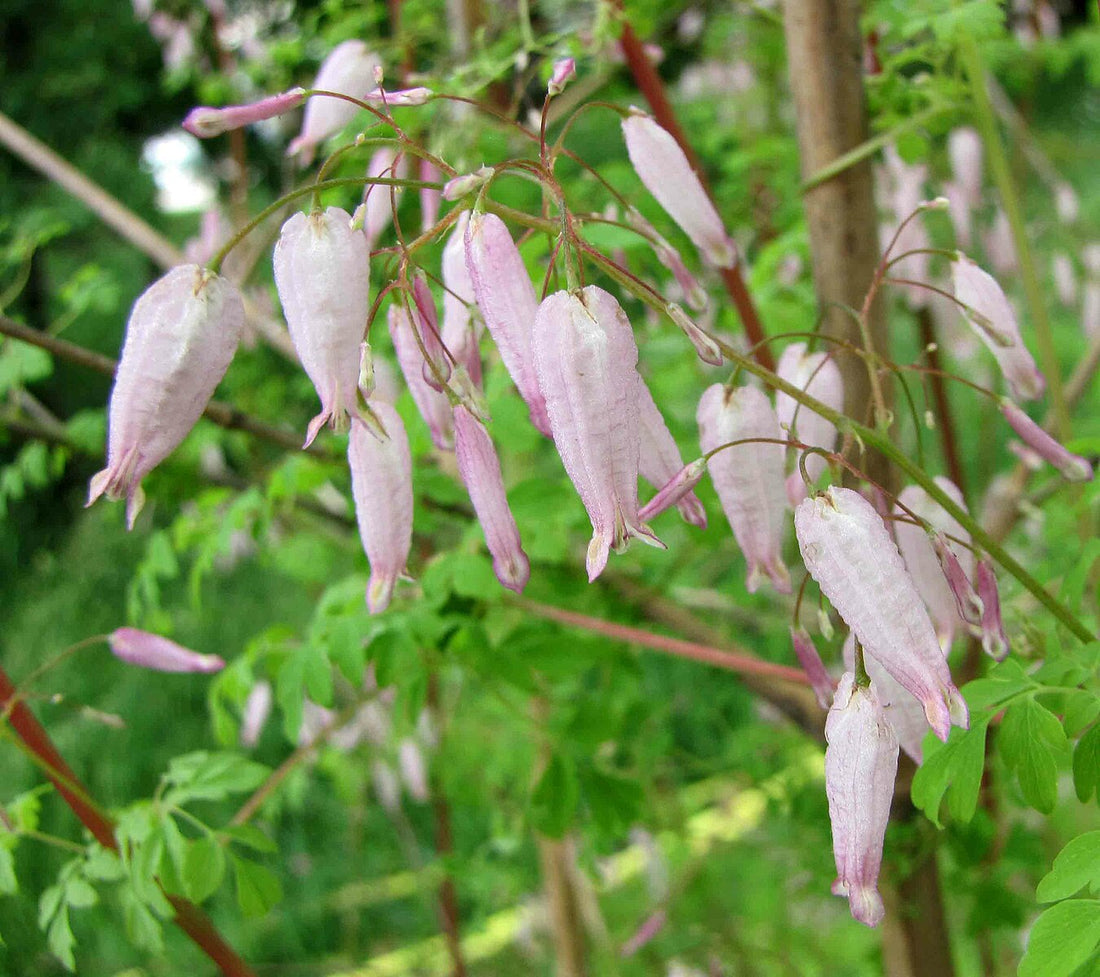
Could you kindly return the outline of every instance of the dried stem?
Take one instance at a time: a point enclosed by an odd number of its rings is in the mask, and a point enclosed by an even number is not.
[[[4,670],[0,666],[0,709],[20,741],[34,756],[64,800],[100,844],[113,851],[118,851],[112,820],[95,802],[57,750],[44,729],[25,704],[19,699],[16,688]],[[175,912],[174,921],[221,970],[225,977],[254,977],[253,972],[222,937],[202,910],[184,898],[165,893]]]

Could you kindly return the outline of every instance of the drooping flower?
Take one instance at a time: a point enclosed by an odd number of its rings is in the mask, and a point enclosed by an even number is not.
[[[482,528],[493,562],[494,573],[503,586],[521,594],[530,576],[530,565],[521,543],[517,526],[507,502],[499,460],[490,436],[482,423],[465,405],[454,406],[455,451],[458,468]]]
[[[1002,398],[1000,403],[1002,412],[1009,424],[1022,441],[1043,459],[1058,469],[1065,478],[1071,481],[1090,481],[1093,476],[1092,466],[1088,460],[1080,456],[1074,455],[1036,423],[1017,405],[1007,398]]]
[[[982,199],[983,172],[983,146],[980,134],[973,127],[958,127],[952,131],[948,138],[948,153],[955,180],[964,192],[967,205],[971,210],[976,209],[981,205]]]
[[[1010,646],[1003,624],[997,582],[992,565],[987,558],[978,561],[976,569],[976,589],[983,606],[981,625],[983,650],[997,661],[1003,660],[1009,654]]]
[[[791,626],[790,631],[792,645],[799,663],[809,680],[818,702],[822,707],[827,709],[834,694],[835,686],[822,661],[810,634],[804,628]]]
[[[551,76],[548,83],[548,95],[553,96],[560,94],[569,82],[576,74],[576,68],[575,59],[570,57],[559,60],[554,63]]]
[[[381,88],[375,88],[363,96],[363,100],[390,107],[413,107],[423,105],[434,96],[433,90],[422,86],[412,88],[386,91]]]
[[[532,422],[539,431],[549,436],[551,432],[544,399],[536,373],[532,334],[539,307],[534,288],[522,259],[505,224],[493,214],[473,213],[469,219],[465,233],[466,261],[473,292],[489,333],[500,352],[502,361],[528,407]]]
[[[238,290],[227,279],[194,265],[181,265],[170,270],[139,297],[132,310],[110,400],[107,468],[91,478],[87,506],[105,493],[109,499],[127,498],[127,522],[131,528],[145,500],[140,481],[177,447],[198,420],[231,362],[244,324],[244,307]]]
[[[804,500],[795,511],[796,536],[807,569],[865,649],[876,660],[923,705],[927,720],[938,737],[946,742],[950,725],[968,726],[967,706],[954,684],[927,610],[880,515],[857,491],[832,486],[821,495]]]
[[[631,163],[642,182],[673,220],[681,227],[696,246],[715,266],[722,268],[733,267],[737,261],[737,249],[685,154],[673,136],[649,115],[633,113],[622,120],[622,129]]]
[[[931,538],[931,545],[938,560],[945,579],[954,599],[958,615],[967,625],[980,626],[983,607],[972,580],[974,563],[972,555],[967,551],[967,567],[965,567],[951,545],[942,533],[936,531]]]
[[[963,625],[956,600],[928,534],[923,526],[899,519],[893,524],[898,546],[906,566],[928,610],[940,641],[945,650],[949,649],[956,634]],[[905,517],[906,509],[929,524],[933,529],[959,539],[964,547],[962,551],[963,571],[968,578],[973,572],[973,558],[965,545],[969,543],[970,535],[954,518],[949,515],[919,486],[907,486],[899,495],[895,515]],[[959,488],[947,478],[940,476],[935,479],[936,485],[965,510],[965,503]]]
[[[412,298],[413,296],[412,320],[417,330],[424,359],[422,371],[425,382],[434,389],[443,391],[451,377],[451,361],[444,348],[441,336],[435,299],[422,275],[418,274],[413,279]]]
[[[466,259],[465,235],[469,212],[463,212],[458,218],[443,250],[441,268],[444,288],[443,305],[442,341],[457,363],[463,365],[475,387],[480,388],[482,381],[482,367],[479,346],[481,320],[473,314],[476,298]]]
[[[239,733],[240,746],[250,749],[256,746],[272,710],[274,696],[271,684],[265,680],[259,680],[250,691],[244,705]]]
[[[1036,399],[1045,390],[1045,381],[1023,341],[1012,306],[995,279],[964,255],[958,252],[951,264],[955,297],[961,303],[964,317],[995,357],[1015,396],[1020,399]]]
[[[384,231],[392,224],[394,211],[400,200],[402,188],[379,184],[368,183],[364,190],[361,216],[362,228],[369,250],[374,251]],[[395,169],[399,156],[395,147],[383,146],[375,151],[367,165],[367,177],[395,177]]]
[[[893,796],[898,756],[898,741],[872,688],[858,686],[851,671],[841,677],[825,726],[826,741],[825,774],[835,861],[838,875],[833,887],[834,894],[848,896],[852,917],[872,928],[884,917],[884,906],[877,887],[884,837]]]
[[[306,95],[305,90],[299,87],[277,95],[267,97],[254,103],[216,108],[204,106],[193,108],[182,122],[182,128],[199,138],[209,138],[243,126],[282,115],[302,104]]]
[[[434,226],[437,220],[442,199],[442,190],[429,187],[422,187],[419,192],[421,212],[421,232],[425,233]],[[442,174],[438,168],[428,160],[419,159],[419,180],[424,183],[438,183],[442,178]]]
[[[670,244],[636,208],[630,207],[626,212],[626,221],[653,244],[654,253],[660,262],[672,273],[688,304],[697,311],[705,310],[708,303],[707,292],[686,266],[678,250]]]
[[[225,667],[225,661],[218,656],[198,653],[161,636],[130,627],[115,629],[107,638],[111,652],[124,662],[157,671],[173,673],[214,673]]]
[[[442,192],[443,200],[454,201],[481,188],[495,175],[492,167],[483,166],[471,173],[458,175],[447,181],[444,186]]]
[[[363,41],[352,39],[337,45],[323,61],[311,88],[361,98],[376,87],[376,71],[381,66],[377,56],[369,51]],[[355,104],[344,99],[327,96],[315,96],[307,103],[300,135],[292,141],[286,155],[298,155],[302,165],[308,165],[312,160],[317,146],[327,138],[340,130],[351,121],[359,110]]]
[[[808,353],[806,343],[800,342],[787,346],[777,363],[777,375],[838,412],[844,410],[844,390],[840,371],[834,359],[823,353]],[[830,451],[834,450],[837,434],[836,426],[782,391],[777,391],[775,405],[780,425],[803,443]],[[787,480],[787,496],[792,505],[797,505],[806,495],[806,486],[800,470],[796,469]],[[826,459],[818,453],[808,453],[805,459],[806,475],[814,482],[826,468]]]
[[[747,590],[751,593],[757,591],[762,575],[767,574],[778,593],[791,593],[790,577],[781,555],[782,536],[788,507],[785,495],[783,470],[784,448],[782,444],[753,442],[722,449],[710,457],[708,464],[712,479],[724,512],[748,564]],[[714,384],[704,392],[697,409],[701,449],[707,454],[730,442],[762,438],[777,442],[782,438],[778,419],[767,396],[758,388],[747,386],[729,390],[721,384]]]
[[[404,426],[397,411],[388,403],[375,401],[370,406],[385,430],[386,437],[381,439],[359,422],[352,423],[348,447],[348,458],[359,533],[370,564],[371,573],[366,592],[366,603],[371,613],[377,613],[388,607],[397,577],[405,572],[412,537],[413,503],[411,456]]]
[[[723,354],[715,341],[708,335],[675,303],[669,303],[666,308],[668,315],[677,326],[681,329],[692,344],[701,360],[709,365],[716,366],[721,366],[723,362]]]
[[[365,237],[353,229],[351,217],[342,209],[331,207],[322,212],[297,213],[284,224],[274,251],[274,277],[290,334],[299,357],[321,400],[322,410],[309,423],[305,445],[310,445],[326,421],[336,430],[346,429],[348,418],[359,415],[358,394],[360,347],[366,330],[369,307],[369,254]]]
[[[441,450],[448,451],[453,448],[453,426],[450,403],[447,395],[429,386],[424,377],[425,360],[419,347],[409,313],[403,306],[396,302],[390,306],[387,314],[388,326],[398,363],[414,401],[430,432],[433,444]]]
[[[667,481],[659,490],[639,511],[639,518],[646,523],[667,509],[677,504],[694,490],[708,469],[706,458],[699,458],[688,464]],[[705,520],[705,510],[703,516]]]
[[[639,451],[639,474],[656,489],[662,489],[684,469],[684,464],[678,447],[667,427],[647,385],[642,379],[638,385]],[[701,502],[692,490],[688,490],[681,496],[676,505],[685,521],[704,529],[707,524],[706,512]]]
[[[621,552],[632,537],[664,547],[638,516],[638,465],[639,457],[637,349],[629,321],[615,298],[595,285],[580,290],[554,292],[539,305],[534,328],[533,346],[539,386],[544,398],[552,436],[565,467],[586,508],[594,530],[586,562],[590,582],[603,571],[611,548]]]
[[[412,798],[420,803],[426,803],[429,799],[429,788],[427,770],[423,755],[418,744],[410,737],[406,737],[401,741],[398,751],[398,761],[401,777]]]

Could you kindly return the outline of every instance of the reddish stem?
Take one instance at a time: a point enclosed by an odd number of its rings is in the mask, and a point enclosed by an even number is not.
[[[688,140],[668,99],[663,81],[645,52],[643,45],[629,22],[621,0],[617,0],[622,26],[620,44],[627,64],[637,86],[644,96],[654,117],[675,139],[689,160],[709,198],[713,201],[713,196],[700,160]],[[775,363],[768,345],[763,345],[764,331],[754,304],[742,277],[739,265],[721,271],[722,280],[743,324],[749,342],[755,349],[755,357],[761,366],[774,371]]]
[[[95,803],[49,738],[48,734],[19,696],[17,689],[0,665],[0,713],[4,714],[18,737],[41,762],[49,779],[78,818],[102,846],[116,852],[119,848],[114,835],[114,822]],[[166,894],[175,912],[174,921],[221,970],[225,977],[255,977],[254,973],[221,936],[202,910],[182,897]]]
[[[739,673],[774,677],[802,685],[810,685],[809,679],[801,670],[763,660],[747,655],[721,650],[705,645],[655,633],[524,599],[516,599],[518,606],[541,617],[624,641]]]
[[[965,498],[966,489],[950,403],[947,394],[943,374],[943,366],[931,313],[925,306],[918,311],[918,320],[921,332],[921,338],[931,370],[927,375],[936,409],[943,456],[950,476]]]

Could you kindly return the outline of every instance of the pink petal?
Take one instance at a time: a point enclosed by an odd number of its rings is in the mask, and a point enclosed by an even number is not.
[[[678,447],[667,427],[647,385],[639,377],[638,392],[639,448],[639,474],[655,488],[661,489],[678,476],[685,467]],[[707,521],[705,508],[691,489],[686,487],[676,503],[685,522],[706,529]]]
[[[218,656],[200,654],[158,635],[132,628],[126,627],[114,630],[108,637],[110,649],[115,656],[124,662],[157,671],[173,673],[195,672],[200,673],[214,673],[225,667],[225,661]]]
[[[844,390],[840,371],[834,359],[823,353],[808,353],[806,343],[798,342],[785,347],[776,369],[779,377],[835,410],[842,412],[844,407]],[[835,448],[837,432],[833,424],[782,391],[776,391],[776,412],[781,428],[788,430],[800,442],[829,451]],[[788,483],[788,498],[794,506],[805,498],[806,488],[800,470],[797,466]],[[827,462],[821,454],[809,453],[805,459],[806,474],[815,483],[825,469]]]
[[[182,128],[200,138],[209,138],[246,125],[278,116],[292,110],[302,104],[306,95],[305,90],[299,87],[246,105],[227,106],[222,108],[200,107],[193,109],[182,122]]]
[[[825,667],[810,635],[804,628],[791,626],[790,633],[793,647],[800,665],[808,678],[819,703],[824,708],[828,708],[835,691],[835,684]]]
[[[401,305],[395,303],[388,309],[388,326],[398,362],[410,392],[422,417],[429,428],[433,444],[441,450],[450,451],[453,447],[453,426],[450,403],[446,395],[428,385],[423,376],[425,361],[416,340],[409,314]]]
[[[1018,406],[1006,398],[1001,398],[1001,409],[1003,414],[1015,433],[1033,450],[1043,459],[1058,469],[1065,478],[1071,481],[1090,481],[1093,476],[1092,465],[1084,458],[1073,454],[1035,422]]]

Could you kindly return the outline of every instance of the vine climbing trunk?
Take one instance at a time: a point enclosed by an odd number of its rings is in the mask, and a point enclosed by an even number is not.
[[[864,43],[859,28],[860,0],[784,0],[784,22],[790,83],[794,102],[803,179],[813,184],[804,197],[814,278],[825,333],[858,347],[872,346],[868,353],[887,356],[888,341],[884,311],[877,298],[868,311],[865,337],[853,312],[861,309],[881,256],[871,163],[867,157],[819,182],[809,179],[869,138],[862,68]],[[888,853],[894,866],[906,866],[904,875],[892,874],[886,897],[890,916],[882,931],[884,972],[890,977],[950,977],[954,974],[933,842],[907,797],[913,768],[906,762],[900,770],[894,806],[896,820],[912,823],[906,850]],[[846,391],[845,413],[858,420],[875,422],[868,364],[858,355],[841,352],[838,356]],[[882,455],[871,455],[861,462],[870,477],[890,488],[892,481],[888,463]]]
[[[785,0],[784,21],[791,90],[795,106],[802,175],[805,180],[869,138],[862,72],[862,38],[859,31],[859,0]],[[859,310],[873,278],[880,254],[870,159],[863,159],[808,190],[804,195],[815,287],[823,318],[824,331],[858,347],[864,344],[853,310]],[[846,413],[863,422],[870,418],[870,380],[865,362],[854,354],[839,352],[838,357],[846,392]],[[877,300],[869,310],[869,337],[878,354],[886,354],[887,338],[882,305]]]

